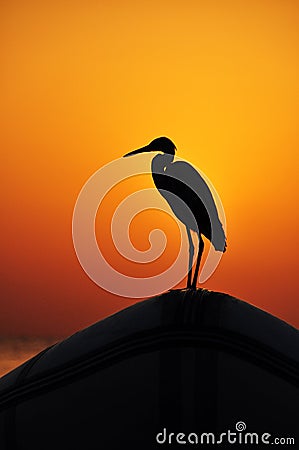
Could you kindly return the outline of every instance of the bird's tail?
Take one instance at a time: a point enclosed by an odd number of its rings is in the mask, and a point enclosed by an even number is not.
[[[224,253],[225,252],[227,247],[227,243],[226,236],[221,223],[218,219],[213,225],[212,230],[212,237],[211,241],[216,251],[220,251]]]

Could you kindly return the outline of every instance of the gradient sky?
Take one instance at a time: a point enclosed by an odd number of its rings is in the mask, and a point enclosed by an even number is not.
[[[0,96],[0,143],[2,152],[1,227],[1,278],[0,335],[13,338],[17,336],[63,337],[135,302],[115,296],[102,290],[87,277],[78,262],[72,245],[71,224],[74,203],[83,184],[101,166],[160,135],[169,136],[176,144],[179,156],[196,165],[210,178],[221,197],[227,217],[228,249],[215,273],[202,287],[226,292],[245,300],[295,325],[299,325],[297,258],[298,230],[297,184],[298,164],[298,53],[298,2],[290,0],[282,1],[180,1],[174,0],[132,1],[23,1],[11,0],[0,5]],[[139,218],[140,235],[135,235],[137,247],[146,248],[150,221],[147,215]],[[158,215],[153,227],[166,222]],[[177,248],[177,242],[172,241],[171,252]]]

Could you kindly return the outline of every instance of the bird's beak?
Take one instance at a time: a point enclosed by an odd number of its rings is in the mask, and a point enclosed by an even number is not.
[[[149,147],[149,145],[146,146],[135,150],[134,150],[122,156],[126,157],[135,155],[139,153],[145,152],[149,152],[153,150]]]

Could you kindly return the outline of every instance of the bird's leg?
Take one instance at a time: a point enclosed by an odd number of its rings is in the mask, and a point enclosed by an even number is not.
[[[192,285],[192,289],[196,289],[197,280],[198,276],[201,259],[203,253],[204,247],[204,242],[200,233],[199,233],[198,237],[199,237],[198,249],[198,253],[196,265],[193,280]]]
[[[188,234],[189,246],[189,258],[188,273],[187,288],[191,288],[192,271],[194,252],[194,246],[192,238],[190,231],[190,230],[186,225],[187,236]]]

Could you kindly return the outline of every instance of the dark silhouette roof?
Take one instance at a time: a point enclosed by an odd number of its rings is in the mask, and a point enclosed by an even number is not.
[[[245,422],[249,431],[275,433],[281,436],[295,436],[298,404],[298,354],[299,332],[286,323],[251,305],[228,295],[199,289],[171,291],[160,296],[138,303],[83,330],[47,349],[7,375],[0,379],[0,449],[8,449],[22,441],[22,449],[85,448],[161,448],[155,441],[158,432],[165,428],[170,432],[217,432],[235,429],[237,421]],[[98,438],[98,447],[94,446]]]

